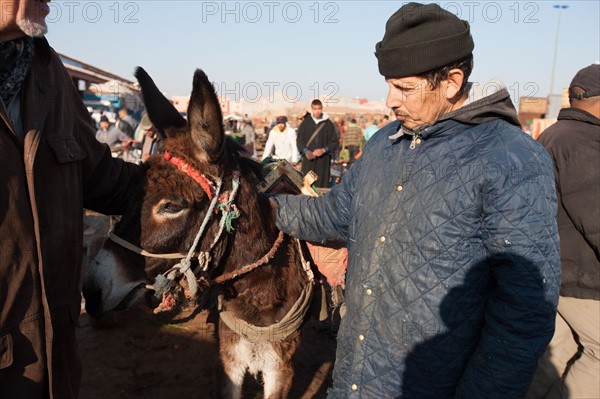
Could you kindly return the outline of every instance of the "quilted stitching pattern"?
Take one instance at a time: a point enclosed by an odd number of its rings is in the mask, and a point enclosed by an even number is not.
[[[560,275],[554,182],[550,160],[541,146],[505,122],[498,120],[477,126],[467,126],[454,121],[446,121],[432,127],[420,145],[410,151],[408,139],[388,140],[398,124],[392,124],[372,138],[359,160],[340,184],[327,195],[319,198],[279,197],[278,227],[301,238],[320,241],[343,238],[348,243],[349,261],[346,285],[347,314],[340,327],[331,398],[483,398],[519,398],[527,388],[540,356],[553,333]]]

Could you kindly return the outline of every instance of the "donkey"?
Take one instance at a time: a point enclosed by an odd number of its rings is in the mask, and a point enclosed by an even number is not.
[[[158,309],[170,310],[183,293],[193,302],[208,292],[217,292],[219,351],[224,373],[221,395],[227,398],[239,398],[246,372],[256,375],[262,373],[265,398],[283,398],[288,396],[293,378],[292,358],[300,342],[300,326],[305,318],[312,291],[312,273],[298,241],[280,232],[274,223],[274,209],[269,199],[258,194],[256,186],[262,177],[260,164],[240,155],[242,148],[224,135],[220,105],[213,86],[203,71],[196,69],[186,121],[160,92],[146,71],[137,67],[136,74],[150,119],[165,137],[163,154],[154,154],[142,165],[143,176],[134,188],[130,206],[88,267],[83,287],[87,312],[96,318],[109,311],[127,308],[142,298],[150,287],[162,301]]]

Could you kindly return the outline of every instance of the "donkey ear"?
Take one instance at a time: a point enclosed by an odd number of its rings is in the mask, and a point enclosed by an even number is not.
[[[192,138],[196,148],[196,156],[201,162],[215,163],[219,158],[223,149],[224,135],[221,109],[217,95],[213,86],[204,72],[198,69],[194,75],[193,88],[188,109],[188,120],[191,132]]]
[[[140,85],[144,102],[149,118],[160,133],[164,136],[170,137],[182,132],[182,128],[186,128],[186,121],[175,108],[160,91],[146,71],[141,67],[137,67],[134,74]]]

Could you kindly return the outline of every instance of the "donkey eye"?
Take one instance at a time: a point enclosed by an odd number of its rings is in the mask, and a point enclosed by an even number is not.
[[[183,210],[185,208],[180,204],[179,204],[167,201],[160,205],[159,209],[159,213],[177,213]]]

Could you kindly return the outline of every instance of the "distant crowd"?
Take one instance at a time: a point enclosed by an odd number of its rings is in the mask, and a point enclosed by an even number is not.
[[[162,142],[160,135],[146,114],[143,115],[140,121],[136,120],[129,112],[126,108],[121,108],[118,112],[116,120],[112,123],[109,115],[105,114],[101,115],[97,124],[96,138],[99,142],[107,144],[111,149],[114,156],[118,156],[133,162],[145,161],[151,155],[160,151]]]
[[[314,100],[310,110],[303,115],[289,118],[285,115],[253,120],[263,128],[255,128],[252,118],[247,115],[225,117],[224,126],[226,134],[245,147],[249,156],[264,162],[286,160],[305,173],[311,170],[318,175],[317,187],[328,188],[340,182],[343,175],[360,156],[364,145],[375,133],[390,122],[389,116],[371,117],[360,115],[337,116],[333,118],[323,111],[323,104],[318,100]],[[324,129],[317,128],[322,122]],[[318,149],[316,157],[312,150]]]
[[[322,111],[322,105],[319,100],[314,100],[310,110],[301,116],[288,119],[285,115],[262,119],[253,118],[247,114],[243,116],[228,115],[223,122],[224,131],[231,138],[244,147],[246,156],[266,162],[285,159],[304,172],[312,170],[319,176],[318,185],[323,188],[330,187],[340,182],[343,175],[360,156],[364,145],[375,133],[390,122],[389,116],[375,117],[348,115],[331,118]],[[111,149],[113,156],[137,163],[144,161],[151,155],[162,150],[162,139],[145,112],[139,121],[133,116],[127,108],[120,108],[117,113],[105,112],[92,118],[97,126],[96,138],[99,142],[107,144]],[[326,121],[331,130],[330,137],[323,139],[332,141],[329,146],[323,145],[327,150],[316,159],[328,154],[323,158],[318,160],[310,159],[309,146],[325,141],[316,136],[310,141],[310,137],[317,129],[310,130],[310,135],[302,138],[298,136],[299,132],[309,125],[309,119],[315,124]],[[320,114],[313,111],[315,102],[320,108]],[[254,120],[258,124],[262,128],[255,128]],[[319,136],[328,136],[323,131]]]

